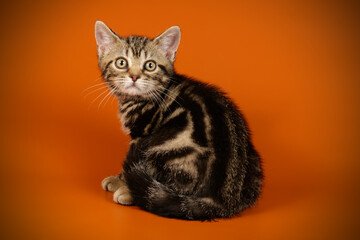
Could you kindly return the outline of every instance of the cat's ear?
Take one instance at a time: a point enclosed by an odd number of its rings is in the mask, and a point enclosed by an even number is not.
[[[107,51],[111,49],[114,44],[119,40],[119,37],[114,33],[113,33],[111,29],[107,27],[104,23],[100,21],[96,21],[95,26],[95,36],[98,48],[98,55],[101,56]]]
[[[154,39],[154,40],[157,44],[161,52],[163,52],[168,59],[173,62],[175,61],[176,54],[178,46],[179,46],[181,34],[180,28],[177,26],[173,26],[168,29],[163,33]]]

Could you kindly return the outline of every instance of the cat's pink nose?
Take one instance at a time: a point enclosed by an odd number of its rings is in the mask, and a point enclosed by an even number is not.
[[[139,77],[138,75],[133,75],[129,76],[131,77],[133,82],[136,82]]]

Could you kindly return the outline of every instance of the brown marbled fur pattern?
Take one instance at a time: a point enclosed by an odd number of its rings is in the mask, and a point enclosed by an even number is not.
[[[228,218],[255,204],[261,192],[263,175],[260,158],[251,141],[249,129],[243,116],[230,99],[216,87],[188,78],[175,72],[173,65],[180,40],[180,29],[175,25],[154,39],[136,36],[123,38],[118,36],[103,23],[98,21],[95,28],[100,68],[104,79],[110,90],[119,100],[119,115],[123,129],[132,138],[129,151],[123,165],[123,170],[119,175],[105,178],[102,184],[104,189],[114,192],[114,201],[124,205],[136,205],[147,211],[166,217],[194,220],[209,220],[217,218]]]

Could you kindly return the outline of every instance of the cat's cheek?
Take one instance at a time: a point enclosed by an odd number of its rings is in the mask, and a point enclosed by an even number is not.
[[[167,83],[171,81],[171,79],[167,76],[163,76],[161,79],[161,84],[169,84]]]

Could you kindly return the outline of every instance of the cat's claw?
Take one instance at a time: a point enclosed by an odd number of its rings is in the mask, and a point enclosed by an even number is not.
[[[132,202],[133,200],[131,195],[130,194],[129,190],[125,185],[114,192],[113,198],[114,202],[115,202],[122,205],[130,205],[134,204]]]
[[[106,191],[114,192],[121,187],[121,182],[119,178],[119,176],[110,176],[106,178],[102,181],[102,188]]]

